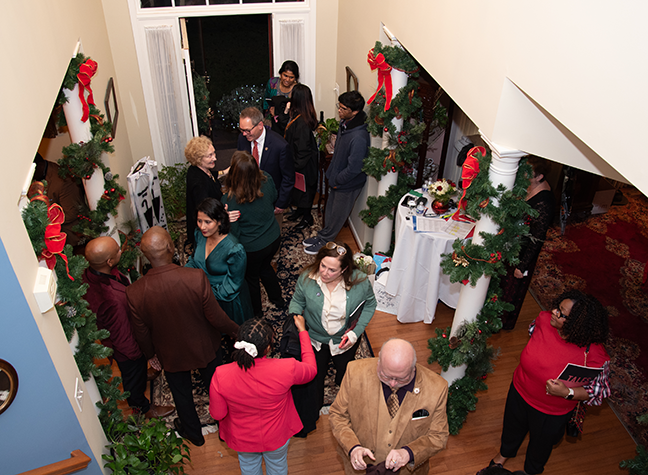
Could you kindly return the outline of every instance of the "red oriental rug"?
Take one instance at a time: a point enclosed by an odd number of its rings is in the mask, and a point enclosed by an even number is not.
[[[633,437],[636,443],[648,446],[648,430],[637,422],[636,417],[648,413],[648,284],[641,285],[648,259],[648,199],[636,190],[627,188],[622,191],[628,199],[628,204],[621,206],[613,206],[608,213],[592,216],[582,223],[568,225],[564,236],[560,236],[560,227],[554,227],[549,230],[545,244],[539,258],[531,286],[532,294],[544,309],[550,309],[555,298],[566,289],[575,288],[594,295],[610,312],[610,339],[607,346],[611,359],[611,378],[612,394],[609,400],[617,415]]]

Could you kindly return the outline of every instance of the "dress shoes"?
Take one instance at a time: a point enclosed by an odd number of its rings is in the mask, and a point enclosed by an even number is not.
[[[156,379],[159,375],[162,372],[151,367],[150,367],[148,368],[147,369],[147,381],[151,381]]]
[[[313,222],[305,219],[302,219],[295,227],[295,229],[300,230],[302,230],[312,226]]]
[[[156,418],[160,418],[168,416],[175,411],[175,406],[158,406],[152,404],[149,410],[145,414],[146,419]]]
[[[174,427],[175,429],[182,438],[189,440],[192,444],[196,446],[200,446],[204,445],[205,441],[205,440],[201,433],[200,439],[196,439],[188,437],[184,432],[182,428],[181,422],[179,418],[175,418],[174,421]]]
[[[270,302],[278,309],[282,309],[286,308],[287,305],[284,299],[282,297],[280,300],[272,301]]]
[[[302,216],[302,215],[303,214],[298,211],[294,211],[291,215],[286,218],[288,221],[295,222],[299,220]]]

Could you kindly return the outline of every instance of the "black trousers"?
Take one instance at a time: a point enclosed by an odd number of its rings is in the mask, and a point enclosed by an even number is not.
[[[329,366],[329,361],[332,360],[336,371],[335,384],[340,385],[345,374],[347,365],[350,361],[354,360],[356,352],[359,346],[361,337],[359,337],[357,342],[347,351],[339,355],[331,356],[329,344],[322,344],[320,351],[317,351],[313,348],[315,354],[317,367],[317,373],[314,379],[308,383],[301,385],[296,385],[292,387],[292,392],[295,406],[304,427],[304,434],[316,429],[316,422],[319,418],[319,414],[324,402],[324,386]]]
[[[182,428],[186,435],[194,440],[203,440],[201,425],[195,406],[193,397],[191,371],[171,372],[165,371],[165,375],[175,403],[176,411],[181,423]],[[209,391],[210,384],[216,367],[222,364],[222,353],[220,347],[215,358],[204,368],[198,369],[205,388]]]
[[[511,383],[506,402],[500,451],[501,455],[508,458],[517,456],[517,452],[527,433],[529,433],[529,442],[526,453],[524,471],[529,475],[542,473],[554,446],[560,441],[565,432],[565,426],[571,416],[571,412],[564,415],[552,415],[546,414],[534,408],[528,404]]]
[[[252,304],[253,311],[255,316],[261,316],[262,310],[260,283],[262,283],[268,295],[269,300],[274,303],[280,303],[282,300],[282,290],[275,272],[271,264],[273,257],[279,248],[281,240],[281,235],[276,240],[266,247],[258,251],[250,252],[246,252],[247,256],[247,263],[245,279],[248,285]]]
[[[150,403],[145,394],[147,379],[147,360],[143,355],[136,360],[116,361],[121,373],[122,382],[124,391],[128,391],[130,395],[126,400],[131,408],[138,409],[142,413],[148,412],[150,408]]]

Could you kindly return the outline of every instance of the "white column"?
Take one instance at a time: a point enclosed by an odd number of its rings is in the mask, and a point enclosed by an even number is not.
[[[512,189],[514,185],[520,158],[526,154],[522,151],[510,149],[491,142],[483,133],[482,137],[492,152],[492,158],[489,170],[489,178],[494,187],[502,184],[508,189]],[[458,328],[465,322],[474,322],[485,301],[491,277],[481,276],[474,287],[469,284],[463,286],[461,290],[459,300],[454,317],[450,336],[455,336]],[[498,226],[487,216],[482,216],[475,226],[473,242],[477,244],[483,244],[483,239],[479,233],[484,232],[493,234],[499,231]],[[440,374],[450,383],[461,378],[465,375],[466,364],[458,367],[452,367]],[[494,206],[498,205],[497,199],[493,201]]]
[[[374,252],[384,252],[389,250],[391,242],[391,238],[393,226],[393,220],[386,216],[375,226],[372,248]],[[394,69],[391,70],[392,90],[392,99],[397,95],[400,90],[407,85],[408,75],[404,72]],[[378,183],[377,197],[386,195],[388,188],[397,183],[398,175],[398,171],[394,172],[389,171]],[[396,135],[401,131],[403,123],[403,119],[393,118],[392,123],[396,128]],[[383,149],[387,148],[388,133],[383,132]]]
[[[93,138],[90,128],[90,118],[85,123],[81,120],[83,112],[82,105],[78,94],[79,86],[77,83],[72,91],[63,87],[63,92],[67,99],[67,101],[63,106],[65,116],[71,141],[74,143],[88,142]],[[105,180],[101,169],[96,168],[90,179],[82,178],[87,201],[90,209],[95,211],[98,202],[104,194],[104,186]],[[115,219],[112,215],[108,215],[108,218],[105,224],[109,227],[108,234],[121,246]],[[101,157],[102,161],[106,164],[107,154],[104,152]]]

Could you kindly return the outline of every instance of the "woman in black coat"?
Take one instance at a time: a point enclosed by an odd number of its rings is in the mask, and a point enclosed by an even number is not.
[[[319,153],[314,135],[314,131],[318,125],[311,92],[307,85],[296,84],[292,91],[290,107],[290,120],[286,127],[285,138],[293,154],[295,172],[304,176],[305,191],[298,189],[299,183],[297,177],[295,187],[293,191],[293,203],[298,208],[288,219],[293,222],[302,219],[296,227],[298,229],[304,229],[314,224],[311,210],[317,186],[318,164]]]

